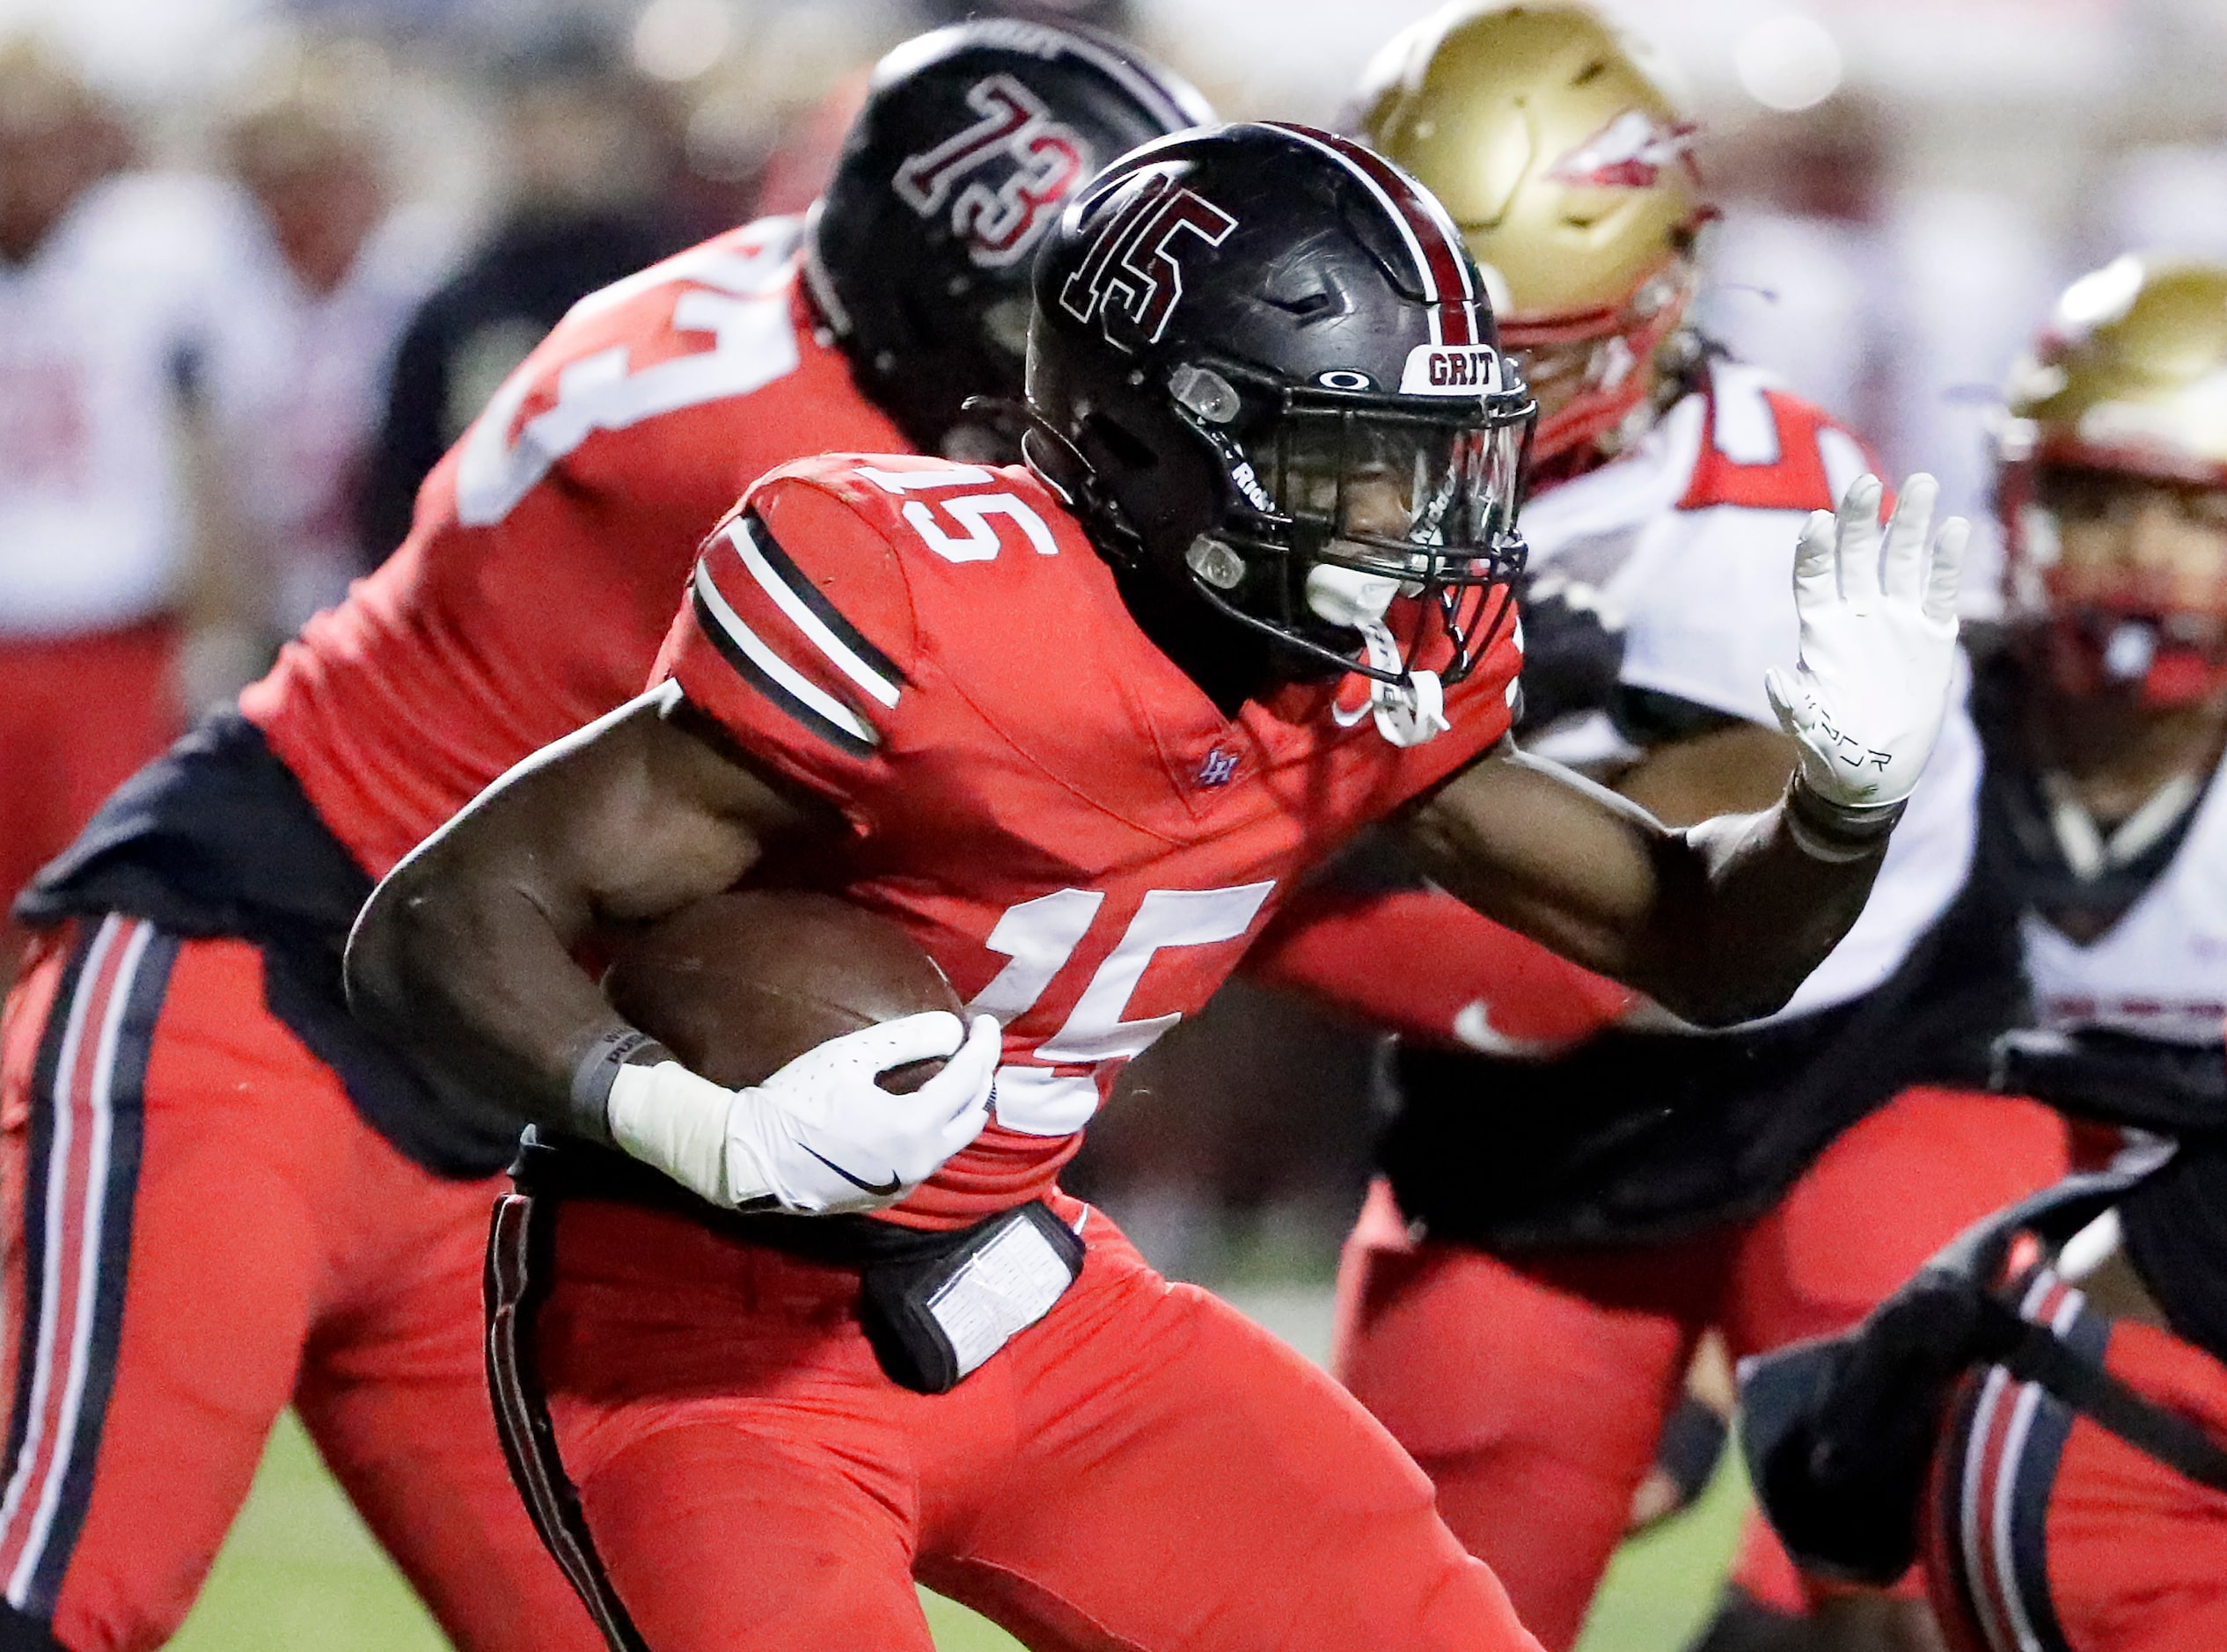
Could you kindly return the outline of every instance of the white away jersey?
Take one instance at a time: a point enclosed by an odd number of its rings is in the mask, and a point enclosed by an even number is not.
[[[222,421],[235,507],[269,565],[268,618],[280,634],[295,632],[312,614],[340,601],[364,557],[383,558],[392,545],[359,546],[355,515],[356,490],[364,457],[383,413],[392,360],[402,330],[449,264],[452,238],[443,223],[421,210],[406,208],[390,216],[368,239],[345,279],[330,293],[311,293],[297,278],[267,231],[248,250],[245,273],[252,286],[240,296],[261,320],[253,348],[231,351],[212,391]]]
[[[1758,369],[1718,362],[1705,387],[1679,400],[1630,456],[1557,487],[1526,505],[1522,520],[1541,592],[1596,608],[1626,639],[1620,682],[1776,728],[1763,684],[1767,668],[1794,666],[1798,627],[1791,594],[1792,553],[1807,514],[1835,499],[1871,464],[1858,442]],[[1969,675],[1960,662],[1952,710],[1862,917],[1779,1016],[1810,1014],[1869,992],[1886,982],[1965,884],[1974,848],[1981,750],[1965,705]],[[1526,741],[1542,754],[1576,763],[1616,755],[1622,742],[1598,713]]]
[[[2109,929],[2086,946],[2079,945],[2031,910],[2021,918],[2025,955],[2039,1024],[2050,1028],[2108,1027],[2157,1041],[2217,1047],[2227,1011],[2227,778],[2216,776],[2170,865]]]
[[[179,176],[136,175],[113,179],[91,189],[72,206],[27,264],[0,264],[0,637],[58,635],[126,625],[160,612],[173,600],[190,530],[177,419],[181,374],[205,376],[239,336],[244,319],[229,315],[245,232],[242,203],[220,184]]]

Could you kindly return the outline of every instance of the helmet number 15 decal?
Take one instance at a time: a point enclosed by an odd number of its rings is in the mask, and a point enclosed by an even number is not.
[[[1079,322],[1088,323],[1095,314],[1108,340],[1129,351],[1159,342],[1184,290],[1182,264],[1176,252],[1177,238],[1187,233],[1218,247],[1236,226],[1235,218],[1163,173],[1145,174],[1128,201],[1109,215],[1085,257],[1061,288],[1059,305]]]
[[[1007,1129],[1034,1135],[1065,1135],[1081,1128],[1098,1105],[1097,1080],[1094,1073],[1060,1074],[1054,1068],[1124,1061],[1137,1056],[1181,1020],[1180,1011],[1128,1021],[1127,1006],[1156,954],[1165,949],[1224,944],[1244,937],[1275,886],[1271,880],[1236,887],[1198,890],[1153,890],[1146,893],[1114,947],[1095,969],[1061,1026],[1031,1052],[1035,1061],[1001,1065],[998,1080],[997,1121]],[[1106,897],[1102,891],[1066,888],[1013,906],[1001,915],[985,944],[1009,961],[967,1005],[969,1014],[989,1013],[1008,1027],[1029,1015],[1066,970],[1095,925]]]
[[[895,173],[894,186],[899,197],[921,218],[932,217],[949,205],[951,227],[977,266],[996,268],[1013,264],[1029,248],[1073,184],[1092,167],[1089,148],[1074,130],[1053,121],[1046,106],[1020,81],[1001,73],[976,83],[966,94],[968,105],[984,118],[940,144],[906,158]],[[1012,169],[1001,181],[974,179],[953,196],[958,180],[1002,160]]]

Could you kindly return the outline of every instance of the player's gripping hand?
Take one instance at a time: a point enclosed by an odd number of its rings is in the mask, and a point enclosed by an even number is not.
[[[1907,799],[1931,753],[1947,710],[1958,631],[1954,605],[1968,524],[1954,516],[1930,530],[1938,485],[1922,472],[1908,479],[1883,530],[1879,520],[1881,483],[1868,474],[1851,484],[1835,513],[1814,511],[1800,535],[1792,580],[1799,624],[1799,662],[1791,675],[1774,668],[1767,674],[1766,691],[1785,732],[1800,745],[1799,780],[1817,799],[1842,809],[1878,809]]]
[[[795,1214],[816,1215],[875,1210],[902,1199],[975,1137],[987,1121],[1002,1040],[998,1022],[978,1015],[971,1027],[949,1012],[935,1011],[902,1018],[830,1039],[791,1061],[758,1085],[741,1090],[725,1089],[671,1060],[620,1069],[610,1091],[606,1113],[612,1137],[626,1152],[656,1166],[714,1204],[733,1208],[775,1206]],[[912,1062],[941,1058],[946,1065],[910,1094],[893,1093],[878,1084],[879,1074]]]

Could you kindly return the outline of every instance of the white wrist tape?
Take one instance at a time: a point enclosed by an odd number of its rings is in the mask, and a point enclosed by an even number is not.
[[[627,1153],[656,1167],[712,1202],[730,1208],[769,1196],[773,1190],[753,1175],[757,1168],[747,1155],[730,1154],[729,1116],[735,1105],[749,1105],[755,1093],[730,1091],[670,1060],[651,1064],[623,1066],[614,1077],[608,1097],[607,1119],[612,1140]],[[739,1174],[754,1184],[737,1187],[732,1178]]]

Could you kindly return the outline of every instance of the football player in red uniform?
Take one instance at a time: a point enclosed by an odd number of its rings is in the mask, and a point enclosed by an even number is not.
[[[1055,1179],[1122,1064],[1207,999],[1291,885],[1372,820],[1390,818],[1448,888],[1702,1021],[1739,1020],[1781,1004],[1855,917],[1948,702],[1959,525],[1927,546],[1928,484],[1913,484],[1882,543],[1874,479],[1807,523],[1798,574],[1806,666],[1776,680],[1806,757],[1781,801],[1681,832],[1506,742],[1520,645],[1505,582],[1521,559],[1513,522],[1531,398],[1496,347],[1477,276],[1441,207],[1362,146],[1297,127],[1242,126],[1163,141],[1124,158],[1065,215],[1036,264],[1024,469],[831,455],[762,479],[708,544],[648,694],[513,773],[391,874],[360,918],[348,963],[352,1001],[451,1094],[514,1097],[552,1137],[496,1224],[493,1365],[504,1422],[545,1527],[619,1647],[927,1648],[915,1578],[978,1608],[1037,1648],[1534,1648],[1497,1585],[1439,1521],[1427,1482],[1348,1396],[1229,1308],[1155,1276],[1108,1220],[1059,1192]],[[602,924],[652,918],[744,879],[834,890],[901,923],[966,994],[973,1022],[931,1014],[831,1041],[751,1090],[717,1087],[621,1021],[572,954]],[[877,1068],[956,1051],[929,1096],[881,1093]]]
[[[1574,1644],[1703,1334],[1718,1328],[1736,1356],[1851,1325],[1968,1221],[2062,1173],[2062,1126],[2044,1108],[1932,1087],[1945,1078],[1983,1084],[1988,1038],[2016,1015],[2015,960],[1989,969],[1951,920],[1972,854],[1977,745],[1959,700],[1860,924],[1780,1015],[1704,1038],[1422,884],[1338,878],[1293,903],[1249,964],[1256,974],[1408,1034],[1388,1066],[1400,1094],[1378,1186],[1346,1251],[1333,1369],[1431,1473],[1447,1523],[1502,1577],[1525,1623],[1551,1648]],[[1637,44],[1574,0],[1461,0],[1394,40],[1363,84],[1360,129],[1445,201],[1506,302],[1501,325],[1541,400],[1541,483],[1527,508],[1527,748],[1578,762],[1674,824],[1764,803],[1783,786],[1798,755],[1764,690],[1765,668],[1793,657],[1787,562],[1803,515],[1829,503],[1867,463],[1857,439],[1756,370],[1707,351],[1681,325],[1706,205],[1688,151],[1692,128]],[[1879,1615],[1875,1603],[1834,1603],[1834,1618]]]
[[[329,1465],[459,1648],[551,1649],[596,1642],[509,1484],[486,1400],[479,1305],[486,1213],[516,1140],[512,1120],[449,1112],[345,1011],[339,968],[347,927],[378,874],[487,783],[533,749],[640,691],[700,539],[750,479],[778,463],[833,445],[887,450],[977,440],[957,420],[965,396],[1019,390],[1028,256],[1065,200],[1116,154],[1205,116],[1190,91],[1095,39],[1001,23],[924,36],[886,60],[816,218],[765,220],[718,238],[582,302],[514,376],[426,485],[409,541],[342,606],[313,620],[262,683],[121,792],[26,903],[46,938],[9,1011],[4,1058],[11,1413],[0,1488],[0,1643],[107,1652],[159,1645],[181,1619],[248,1485],[274,1416],[296,1404]]]
[[[2007,546],[2006,625],[1981,653],[1975,702],[1989,755],[1981,872],[2011,906],[2033,990],[2036,1026],[2004,1040],[1999,1080],[2088,1122],[2143,1132],[2159,1148],[2027,1200],[1938,1257],[1856,1335],[1762,1361],[1745,1376],[1745,1444],[1774,1522],[1797,1553],[1821,1567],[1874,1576],[1899,1568],[1920,1546],[1944,1631],[1960,1652],[2201,1652],[2227,1643],[2227,1072],[2219,1045],[2227,881],[2227,435],[2216,413],[2227,371],[2227,265],[2127,257],[2074,284],[2010,385],[1997,476]]]

